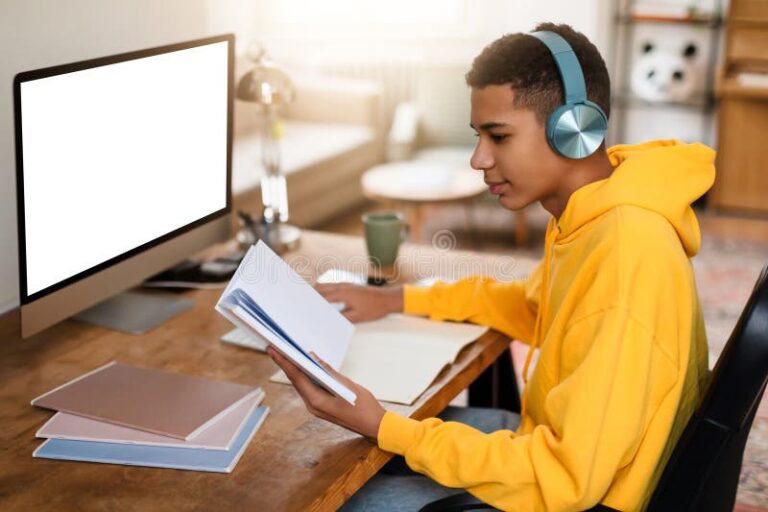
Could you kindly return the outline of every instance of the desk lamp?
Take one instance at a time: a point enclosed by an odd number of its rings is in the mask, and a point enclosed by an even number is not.
[[[260,238],[278,253],[291,249],[297,245],[301,233],[298,227],[287,224],[289,216],[286,178],[281,168],[280,141],[283,135],[283,124],[279,114],[280,107],[292,101],[294,93],[293,85],[287,74],[273,64],[262,45],[258,43],[251,43],[248,50],[248,58],[255,63],[253,69],[245,74],[239,81],[236,95],[238,99],[258,104],[260,108],[261,120],[260,134],[261,148],[261,162],[265,172],[261,179],[261,187],[263,211],[259,222],[246,222],[238,236],[241,243],[254,242]]]

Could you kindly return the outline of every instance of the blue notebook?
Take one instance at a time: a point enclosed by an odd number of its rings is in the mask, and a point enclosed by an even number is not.
[[[184,448],[138,445],[58,439],[48,439],[33,453],[33,457],[42,458],[118,464],[227,473],[232,471],[251,439],[258,430],[269,412],[269,407],[261,406],[254,409],[240,433],[229,450],[210,450],[195,448]]]

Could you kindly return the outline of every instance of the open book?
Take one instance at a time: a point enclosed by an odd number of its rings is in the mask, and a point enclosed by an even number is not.
[[[446,366],[455,362],[461,350],[487,332],[488,327],[463,323],[442,322],[400,314],[391,314],[380,319],[356,324],[356,328],[340,372],[353,381],[372,392],[378,400],[410,405],[425,391]],[[281,371],[272,376],[271,382],[290,383]],[[397,378],[392,378],[392,368],[396,368]]]
[[[216,310],[238,327],[263,338],[279,352],[292,361],[314,381],[330,392],[354,405],[356,398],[355,393],[338,381],[311,356],[312,351],[337,370],[341,367],[354,331],[354,326],[268,247],[260,241],[249,249],[235,274],[216,305]]]

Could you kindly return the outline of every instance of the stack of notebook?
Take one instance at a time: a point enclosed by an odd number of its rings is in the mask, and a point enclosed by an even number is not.
[[[33,457],[230,473],[269,412],[268,407],[260,406],[264,396],[262,389],[233,383],[170,373],[112,362],[61,386],[33,400],[33,405],[58,411],[37,433],[37,437],[47,439],[33,453]]]

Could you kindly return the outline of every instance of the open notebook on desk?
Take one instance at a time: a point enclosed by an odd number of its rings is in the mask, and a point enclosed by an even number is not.
[[[445,366],[454,362],[460,350],[487,332],[488,327],[462,323],[432,321],[427,319],[399,314],[393,314],[378,320],[356,324],[356,329],[340,371],[344,375],[371,391],[378,400],[410,405],[426,390]],[[287,377],[280,371],[270,379],[275,382],[288,383]]]
[[[249,249],[235,274],[216,305],[216,310],[238,327],[259,336],[296,364],[312,379],[332,393],[354,405],[356,395],[324,369],[309,353],[313,352],[335,369],[340,369],[355,327],[271,250],[261,240]]]

